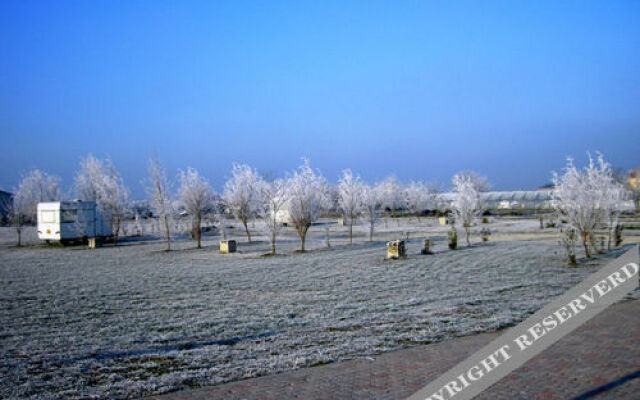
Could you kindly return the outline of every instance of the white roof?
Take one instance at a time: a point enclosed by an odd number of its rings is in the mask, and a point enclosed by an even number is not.
[[[551,193],[548,191],[525,191],[520,190],[516,191],[491,191],[482,193],[482,197],[484,201],[494,202],[509,201],[516,201],[521,202],[525,201],[538,202],[542,202],[551,200]],[[455,193],[451,192],[447,192],[439,194],[439,200],[449,201],[453,200]]]
[[[48,210],[71,209],[91,209],[96,207],[95,202],[89,201],[63,201],[59,202],[44,202],[38,203],[37,210]]]

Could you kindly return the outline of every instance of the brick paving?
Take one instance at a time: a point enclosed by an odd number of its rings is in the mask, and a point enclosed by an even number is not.
[[[573,400],[614,399],[640,400],[640,299],[614,304],[599,315],[516,370],[477,397],[477,399],[569,399]],[[454,339],[435,344],[382,354],[372,360],[363,358],[204,388],[171,393],[150,398],[159,400],[260,399],[404,399],[497,337],[502,332],[496,332]]]

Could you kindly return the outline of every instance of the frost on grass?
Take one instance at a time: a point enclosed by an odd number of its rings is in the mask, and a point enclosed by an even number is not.
[[[374,354],[500,328],[517,323],[603,265],[608,258],[600,258],[578,268],[567,268],[555,242],[540,241],[495,243],[447,252],[444,240],[436,240],[433,256],[418,256],[419,240],[409,243],[415,250],[406,261],[383,261],[384,246],[380,242],[293,255],[297,242],[292,238],[282,244],[290,255],[266,258],[249,256],[264,253],[268,242],[242,243],[245,254],[223,256],[216,253],[214,246],[200,250],[189,249],[191,243],[176,242],[176,252],[162,253],[162,243],[124,245],[118,249],[44,248],[0,249],[0,398],[130,398],[229,381]]]

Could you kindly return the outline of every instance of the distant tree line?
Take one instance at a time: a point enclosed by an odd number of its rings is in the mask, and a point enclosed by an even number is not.
[[[480,195],[489,188],[487,179],[472,171],[460,172],[452,178],[452,198],[445,204],[441,202],[436,185],[422,181],[412,181],[405,185],[392,176],[375,184],[368,184],[350,170],[344,170],[336,186],[330,185],[320,172],[312,168],[309,161],[304,159],[299,167],[281,179],[272,174],[262,174],[245,164],[233,164],[230,177],[219,195],[194,167],[179,171],[173,180],[156,156],[148,160],[148,176],[143,183],[153,215],[158,219],[160,230],[169,251],[176,226],[174,222],[181,215],[190,218],[192,235],[200,249],[203,220],[218,223],[222,235],[226,237],[225,219],[231,216],[242,224],[248,241],[252,240],[250,222],[259,219],[262,232],[269,238],[272,255],[276,253],[276,243],[283,226],[280,216],[285,215],[299,236],[301,251],[305,251],[308,230],[319,218],[331,211],[339,211],[348,230],[349,243],[353,244],[353,226],[360,218],[369,226],[368,240],[373,240],[375,225],[385,210],[397,218],[402,211],[419,219],[427,203],[441,212],[449,211],[453,229],[460,228],[465,232],[466,244],[470,245],[470,229],[485,208]],[[630,196],[630,190],[621,183],[608,163],[600,156],[583,171],[578,170],[569,159],[564,175],[554,174],[552,194],[554,208],[568,223],[583,245],[586,256],[590,257],[589,244],[597,223],[607,223],[610,245],[611,235],[617,224],[622,202]],[[83,201],[94,201],[111,226],[116,244],[125,218],[132,209],[131,194],[110,158],[102,160],[89,155],[82,159],[74,179],[75,195]],[[36,222],[36,207],[39,202],[61,200],[60,178],[35,169],[25,175],[17,188],[9,212],[9,221],[16,229],[19,245],[23,226]]]

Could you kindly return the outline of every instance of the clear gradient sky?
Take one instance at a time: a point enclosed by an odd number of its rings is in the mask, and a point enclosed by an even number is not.
[[[111,157],[135,195],[142,196],[139,182],[146,176],[145,159],[156,151],[172,174],[190,165],[202,171],[219,190],[235,161],[247,163],[261,170],[283,173],[296,167],[304,155],[333,182],[342,169],[349,167],[371,182],[394,173],[400,180],[421,179],[447,184],[458,170],[473,169],[487,176],[495,189],[530,189],[549,181],[551,169],[561,169],[568,154],[583,162],[586,151],[601,150],[612,164],[625,169],[640,165],[640,1],[463,2],[459,1],[224,1],[3,1],[0,5],[0,186],[11,190],[25,171],[35,166],[60,176],[69,188],[80,158],[87,153]]]

